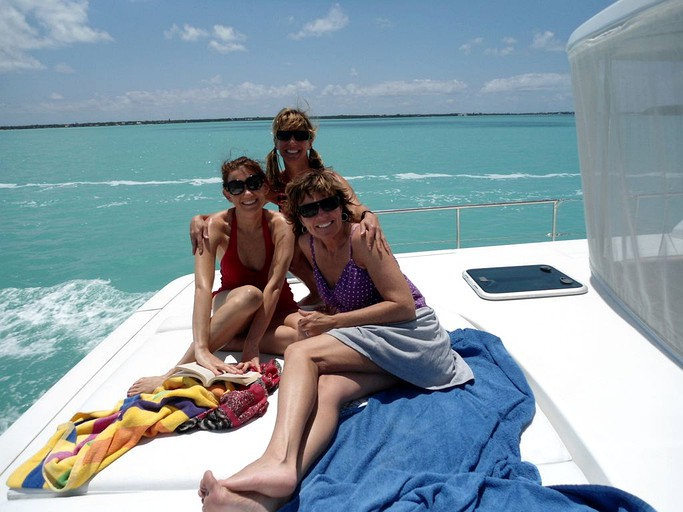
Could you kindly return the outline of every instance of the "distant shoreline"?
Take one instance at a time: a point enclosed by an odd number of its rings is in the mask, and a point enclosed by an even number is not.
[[[0,126],[0,130],[11,130],[57,128],[97,127],[102,126],[121,126],[167,124],[248,121],[271,121],[272,117],[251,116],[251,117],[218,118],[204,119],[192,119],[129,121],[92,122],[76,123],[52,124],[37,124],[13,126]],[[561,115],[574,115],[574,112],[566,111],[556,112],[501,113],[458,113],[436,114],[393,114],[383,115],[379,114],[359,115],[341,115],[315,116],[314,119],[355,119],[400,118],[441,117],[497,116],[503,115],[516,116]]]

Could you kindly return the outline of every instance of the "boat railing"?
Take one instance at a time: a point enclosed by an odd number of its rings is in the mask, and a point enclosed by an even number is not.
[[[441,211],[455,211],[455,248],[459,249],[462,245],[462,239],[463,223],[461,212],[467,210],[482,209],[527,207],[552,206],[549,230],[542,235],[554,242],[561,237],[576,235],[578,237],[583,237],[586,233],[576,232],[578,233],[562,232],[558,231],[558,216],[560,205],[563,203],[581,201],[578,199],[564,198],[566,199],[551,199],[535,200],[472,204],[421,207],[373,210],[373,212],[381,216],[401,214],[422,214]],[[407,245],[399,243],[397,244],[392,238],[392,245]],[[490,242],[485,243],[487,246]]]
[[[580,203],[581,199],[566,198],[562,199],[552,199],[471,204],[421,207],[372,210],[375,214],[385,217],[404,214],[412,214],[423,215],[436,212],[455,211],[455,248],[461,248],[462,236],[462,223],[461,214],[462,210],[481,209],[497,209],[524,207],[552,207],[550,218],[550,232],[545,231],[540,235],[545,239],[555,241],[559,238],[585,238],[585,226],[582,215],[580,219],[581,227],[575,227],[576,231],[566,231],[562,232],[558,230],[558,218],[561,205],[567,203]],[[406,246],[427,245],[427,250],[433,250],[435,246],[442,247],[444,243],[451,243],[451,240],[437,240],[415,241],[415,232],[420,229],[413,223],[409,225],[402,225],[410,241],[404,243],[397,235],[396,230],[386,226],[386,220],[381,221],[384,230],[390,240],[392,248],[397,253],[414,251],[402,251]],[[288,278],[290,284],[300,282],[298,278],[289,273]],[[482,243],[473,245],[494,245],[489,237]],[[507,238],[500,237],[496,241],[502,243],[509,243]],[[453,224],[449,222],[443,225]]]

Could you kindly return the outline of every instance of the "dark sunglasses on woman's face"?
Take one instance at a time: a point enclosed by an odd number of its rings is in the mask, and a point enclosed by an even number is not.
[[[340,198],[337,196],[333,196],[314,202],[300,205],[298,208],[298,212],[301,217],[308,218],[315,217],[318,213],[320,208],[327,213],[340,207]]]
[[[242,194],[245,190],[245,188],[251,191],[255,191],[260,189],[264,183],[264,178],[259,175],[256,174],[248,176],[245,181],[239,180],[232,180],[228,182],[225,186],[229,193],[233,195],[238,195]]]
[[[309,131],[305,130],[278,130],[276,133],[276,138],[281,141],[289,141],[293,136],[296,141],[305,141],[310,139],[310,135]]]

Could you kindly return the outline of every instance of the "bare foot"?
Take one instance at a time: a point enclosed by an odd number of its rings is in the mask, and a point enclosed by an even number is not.
[[[263,456],[222,482],[223,486],[233,491],[240,492],[256,492],[272,498],[288,498],[295,490],[298,483],[296,469],[278,461]]]
[[[143,377],[137,380],[129,389],[127,393],[128,397],[143,393],[153,393],[158,387],[162,386],[164,381],[166,380],[166,376],[151,376],[149,377]]]
[[[203,506],[202,510],[206,512],[227,510],[234,511],[265,512],[276,511],[284,502],[284,500],[270,497],[254,492],[237,493],[228,489],[224,486],[225,480],[218,481],[213,475],[211,471],[206,471],[200,484],[199,495],[202,500]]]

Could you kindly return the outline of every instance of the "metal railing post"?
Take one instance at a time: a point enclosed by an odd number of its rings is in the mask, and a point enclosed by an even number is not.
[[[553,202],[553,208],[552,229],[551,241],[556,241],[557,229],[557,215],[559,203],[558,199]]]
[[[461,226],[460,209],[461,211],[460,207],[456,208],[456,249],[460,249],[460,238],[461,232],[460,230]]]

